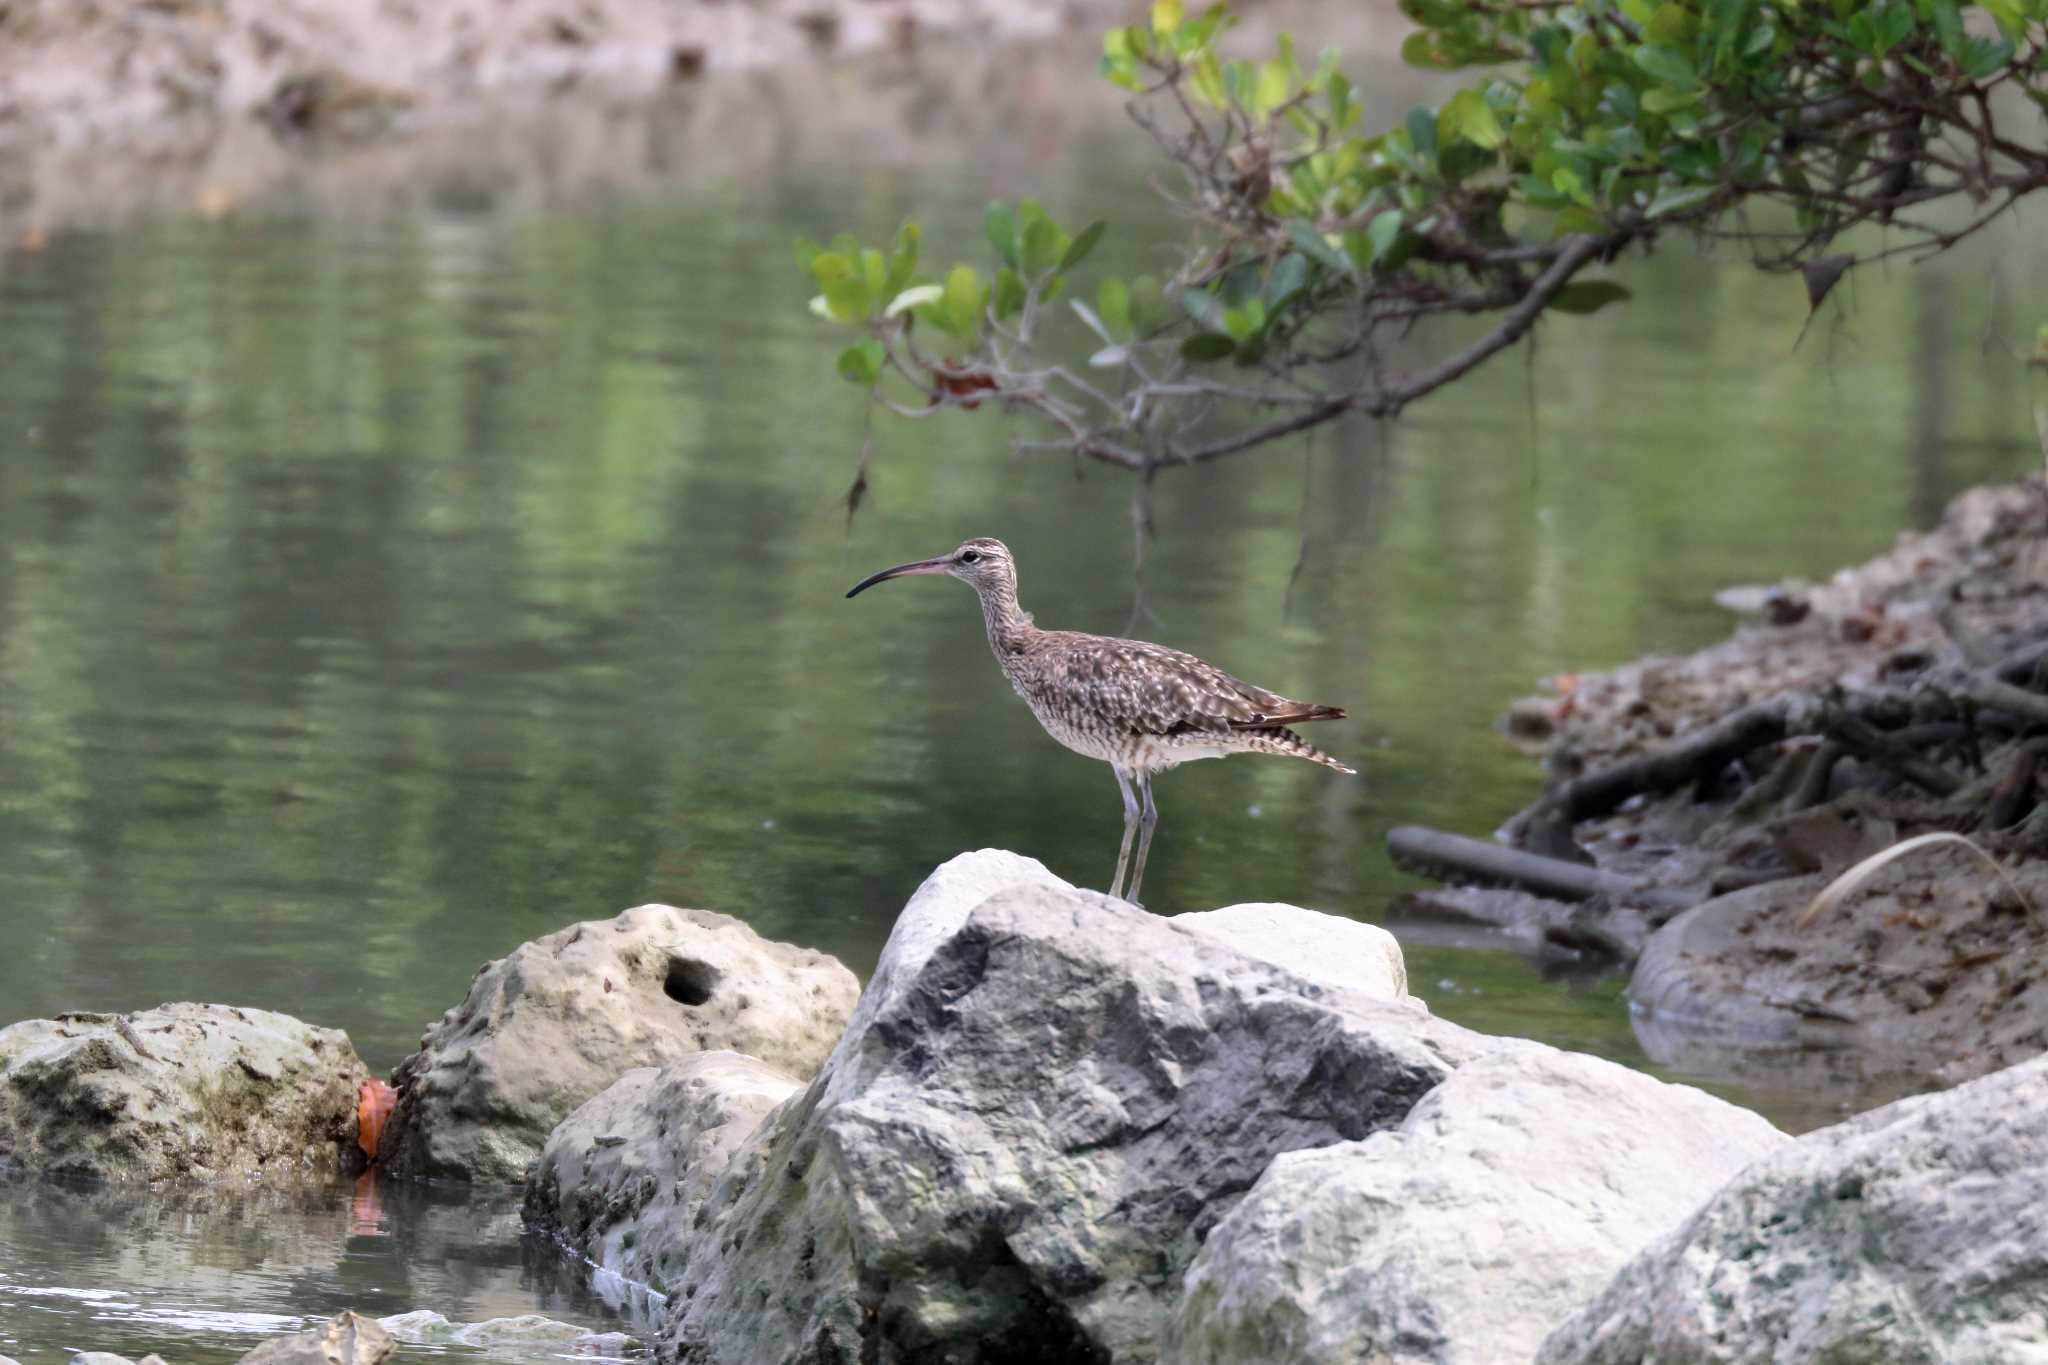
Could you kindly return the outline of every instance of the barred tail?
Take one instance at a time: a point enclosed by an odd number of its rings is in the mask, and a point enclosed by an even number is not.
[[[1252,751],[1296,757],[1320,764],[1341,773],[1355,775],[1356,770],[1333,758],[1302,739],[1298,734],[1286,727],[1245,732],[1243,736]]]

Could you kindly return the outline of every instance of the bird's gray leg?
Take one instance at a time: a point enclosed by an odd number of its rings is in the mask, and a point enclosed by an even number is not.
[[[1139,817],[1142,831],[1139,841],[1136,864],[1131,877],[1127,898],[1132,904],[1138,904],[1138,894],[1146,864],[1149,848],[1158,819],[1158,814],[1151,788],[1151,773],[1137,775],[1136,782],[1142,797],[1142,809]]]
[[[1114,879],[1108,893],[1113,899],[1120,896],[1133,839],[1140,817],[1140,806],[1124,770],[1112,765],[1122,798],[1124,810],[1124,832]]]

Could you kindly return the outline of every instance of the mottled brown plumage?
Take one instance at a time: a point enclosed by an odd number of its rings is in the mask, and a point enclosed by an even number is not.
[[[1348,774],[1354,771],[1301,739],[1289,726],[1346,716],[1341,708],[1293,700],[1241,680],[1185,652],[1136,640],[1038,628],[1017,601],[1015,561],[1001,541],[976,537],[940,558],[902,565],[868,577],[848,592],[850,597],[888,578],[919,574],[944,574],[964,580],[978,592],[991,648],[1008,679],[1049,734],[1067,748],[1111,764],[1125,803],[1125,835],[1110,895],[1120,894],[1134,831],[1143,830],[1128,895],[1135,902],[1157,816],[1149,782],[1154,774],[1184,762],[1239,753],[1268,753],[1305,759]]]

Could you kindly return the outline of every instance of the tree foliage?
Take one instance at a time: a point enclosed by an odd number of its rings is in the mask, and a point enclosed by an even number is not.
[[[1148,22],[1108,33],[1101,67],[1180,173],[1173,195],[1195,229],[1172,277],[1104,278],[1084,295],[1073,276],[1104,230],[1099,222],[1070,233],[1031,201],[989,207],[992,271],[957,263],[935,277],[919,273],[919,228],[907,224],[891,246],[800,243],[798,257],[819,288],[812,311],[863,333],[838,359],[839,373],[911,417],[996,399],[1050,422],[1056,447],[1143,473],[1227,456],[1352,413],[1390,417],[1526,336],[1544,313],[1585,313],[1626,301],[1627,289],[1597,272],[1623,252],[1676,231],[1739,244],[1764,269],[1802,272],[1814,308],[1850,269],[1896,253],[1921,258],[1954,244],[2048,183],[2048,0],[1400,0],[1418,27],[1401,48],[1411,65],[1487,73],[1389,128],[1364,128],[1359,93],[1331,51],[1307,66],[1286,36],[1265,60],[1227,60],[1218,49],[1233,20],[1221,5],[1191,17],[1178,0],[1156,0]],[[1474,315],[1486,325],[1422,369],[1396,368],[1387,343],[1422,320]],[[1069,317],[1093,336],[1087,366],[1065,365],[1044,324]],[[1861,257],[1838,250],[1843,233],[1872,222],[1891,230]]]

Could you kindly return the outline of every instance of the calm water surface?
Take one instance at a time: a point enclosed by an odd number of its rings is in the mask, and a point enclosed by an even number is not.
[[[0,1020],[206,999],[273,1008],[347,1030],[374,1069],[391,1068],[487,960],[561,925],[653,900],[723,910],[868,971],[902,901],[937,861],[979,845],[1021,850],[1083,885],[1107,883],[1121,822],[1110,774],[1046,740],[990,662],[970,595],[956,583],[914,579],[847,603],[844,589],[871,570],[993,533],[1019,554],[1024,602],[1045,625],[1123,632],[1132,619],[1130,486],[1119,476],[1008,450],[1021,428],[993,410],[873,426],[872,495],[849,526],[843,499],[866,428],[862,398],[830,376],[831,335],[807,316],[785,240],[846,225],[881,234],[915,207],[936,251],[978,252],[982,200],[1026,187],[996,178],[833,165],[551,214],[154,222],[111,234],[61,234],[0,271],[0,913]],[[1382,851],[1388,826],[1417,821],[1483,834],[1536,792],[1538,772],[1490,728],[1505,704],[1547,675],[1705,643],[1728,629],[1708,595],[1726,583],[1826,572],[1929,520],[1950,492],[2038,467],[2022,373],[1995,344],[2048,316],[2042,259],[2017,233],[1992,233],[1934,267],[1867,276],[1795,352],[1804,303],[1798,283],[1672,249],[1619,270],[1638,298],[1597,317],[1548,323],[1535,356],[1512,355],[1389,429],[1365,425],[1158,483],[1140,632],[1280,689],[1352,708],[1317,741],[1363,769],[1355,780],[1284,762],[1201,763],[1163,778],[1147,900],[1161,913],[1269,898],[1376,921],[1406,885]],[[85,1346],[226,1360],[259,1336],[344,1306],[478,1319],[528,1310],[603,1325],[572,1271],[520,1244],[511,1206],[416,1193],[369,1210],[353,1189],[244,1200],[94,1193],[21,1181],[0,1185],[0,1353],[42,1361]],[[1412,933],[1410,977],[1443,1016],[1643,1065],[1616,984],[1556,982],[1483,937]],[[1146,203],[1128,141],[1059,165],[1054,208],[1115,219],[1105,265],[1156,263],[1169,228]],[[1792,1122],[1813,1121],[1784,1096],[1747,1096]]]

